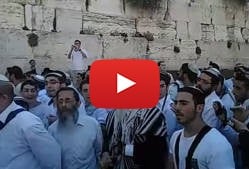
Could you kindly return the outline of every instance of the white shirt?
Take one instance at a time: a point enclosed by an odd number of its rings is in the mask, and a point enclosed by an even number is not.
[[[179,127],[178,123],[177,122],[175,114],[172,109],[172,106],[170,106],[174,103],[173,102],[168,94],[164,105],[164,101],[165,97],[163,97],[163,98],[159,100],[157,107],[161,110],[165,118],[166,122],[167,129],[167,133],[168,139],[170,139],[172,135]],[[162,108],[163,104],[164,106],[162,110]]]
[[[82,52],[86,55],[84,56],[81,55],[83,54],[79,51],[77,51],[73,50],[71,55],[72,57],[72,70],[74,70],[81,71],[86,70],[86,65],[85,60],[87,56],[88,58],[87,53],[85,49],[82,49]]]
[[[22,82],[21,82],[17,84],[14,89],[14,93],[16,96],[20,96],[21,88]]]
[[[218,132],[215,128],[212,128],[203,138],[195,150],[192,157],[197,163],[196,164],[198,165],[198,169],[235,169],[233,155],[233,151],[231,146],[223,135]],[[182,133],[179,143],[179,169],[185,169],[185,159],[187,156],[188,151],[192,143],[196,136],[190,137],[184,137],[184,134]],[[173,155],[174,159],[174,164],[176,167],[175,150],[175,143],[178,136],[183,130],[179,130],[174,133],[170,141],[170,151]]]
[[[204,109],[202,113],[202,118],[205,123],[211,127],[219,128],[221,124],[221,123],[215,113],[215,111],[213,107],[213,102],[218,101],[222,104],[222,102],[218,96],[216,94],[214,90],[212,93],[205,98],[205,102]]]
[[[47,104],[41,103],[40,104],[34,107],[30,108],[29,107],[29,111],[41,119],[47,129],[48,123],[47,115],[46,113],[50,111],[51,111],[51,109]]]
[[[60,126],[58,120],[49,127],[49,131],[54,137],[61,146],[62,150],[62,169],[97,169],[100,156],[102,149],[102,134],[100,126],[96,120],[88,116],[83,115],[79,113],[78,119],[77,123],[73,126],[68,127]]]
[[[235,104],[235,99],[231,91],[228,89],[229,90],[228,92],[230,93],[226,93],[221,99],[222,102],[226,109],[227,113],[227,118],[231,119],[229,118],[233,117],[233,113],[230,108],[234,106]]]
[[[170,84],[168,90],[168,94],[172,100],[176,100],[177,92],[178,94],[178,89],[183,87],[184,86],[182,82],[183,81],[176,80],[176,81]]]
[[[0,132],[0,168],[3,169],[61,169],[61,152],[59,146],[51,135],[47,131],[39,118],[27,111],[23,111],[16,115]],[[11,112],[22,107],[20,107],[13,102],[0,114],[0,121],[4,123],[10,112]]]
[[[234,81],[233,77],[231,78],[230,78],[224,81],[224,84],[228,89],[233,90],[233,79]]]

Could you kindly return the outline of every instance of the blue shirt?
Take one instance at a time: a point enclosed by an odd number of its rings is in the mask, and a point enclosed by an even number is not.
[[[31,113],[26,111],[23,111],[16,115],[0,132],[0,168],[3,169],[61,169],[61,153],[60,148],[53,137],[48,133],[40,119]],[[12,102],[4,111],[0,113],[0,121],[4,123],[9,113],[21,107]]]
[[[58,121],[58,120],[49,127],[49,131],[54,137],[61,146],[62,150],[62,169],[98,169],[99,160],[102,149],[102,136],[101,129],[97,121],[91,117],[83,115],[84,114],[79,113],[78,119],[75,125],[69,127],[61,126]]]
[[[106,120],[108,113],[106,109],[101,108],[97,108],[92,105],[93,104],[87,103],[86,102],[85,109],[87,115],[92,117],[96,119],[99,123],[100,124],[106,125],[104,124],[106,124]]]
[[[51,109],[47,104],[41,103],[36,106],[29,109],[29,111],[41,119],[47,129],[48,126],[48,122],[47,115],[49,111],[50,113]]]

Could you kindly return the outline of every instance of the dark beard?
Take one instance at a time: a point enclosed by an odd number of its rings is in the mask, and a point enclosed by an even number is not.
[[[69,114],[65,116],[66,115],[61,115],[61,114],[57,109],[57,114],[59,122],[59,124],[65,126],[67,124],[71,124],[69,123],[74,124],[76,124],[78,119],[79,113],[77,107],[74,107],[70,112],[70,114]]]
[[[211,94],[213,90],[212,89],[212,88],[205,90],[204,91],[201,87],[197,86],[197,88],[198,88],[204,93],[205,97],[206,97]]]

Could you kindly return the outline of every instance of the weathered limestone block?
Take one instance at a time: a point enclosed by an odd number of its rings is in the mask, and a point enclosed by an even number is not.
[[[245,15],[246,15],[244,10],[243,6],[241,6],[236,10],[235,17],[235,25],[238,27],[245,27],[246,22]]]
[[[122,15],[123,13],[123,5],[122,1],[116,0],[92,0],[91,2],[90,0],[89,11],[90,12],[101,13],[105,14],[118,15]]]
[[[122,0],[124,5],[122,5],[123,9],[123,14],[129,18],[142,18],[159,19],[165,19],[165,17],[168,5],[168,1],[171,1],[169,0],[155,0],[154,6],[155,4],[156,8],[154,7],[147,8],[142,6],[142,5],[137,7],[132,5],[128,2],[126,0]],[[158,1],[158,2],[156,5],[156,1]]]
[[[150,42],[150,58],[154,59],[155,60],[163,60],[166,62],[167,68],[167,69],[171,70],[175,70],[179,68],[180,68],[181,64],[185,62],[191,62],[196,60],[197,59],[197,55],[195,53],[195,48],[196,46],[195,41],[184,40],[179,44],[177,40],[164,40],[160,39],[152,42]],[[173,49],[176,44],[180,48],[180,52],[179,53],[175,53]]]
[[[181,21],[189,21],[188,12],[188,7],[189,9],[188,2],[190,1],[186,0],[172,0],[174,1],[170,1],[169,6],[169,12],[172,19],[172,20]]]
[[[10,28],[21,29],[23,27],[24,19],[24,10],[22,5],[15,3],[4,3],[0,2],[0,28]]]
[[[188,14],[188,17],[190,22],[202,22],[203,8],[203,4],[197,1],[193,2],[189,2],[189,6],[187,7],[188,11],[187,10]]]
[[[210,24],[201,24],[202,35],[201,39],[205,41],[214,41],[214,33],[215,35],[214,30],[214,25]]]
[[[243,28],[241,34],[242,32],[242,36],[244,40],[249,40],[249,29],[247,28]]]
[[[177,21],[176,24],[177,25],[176,28],[177,34],[177,38],[184,39],[189,39],[188,24],[186,21]]]
[[[232,8],[228,7],[225,9],[226,26],[227,25],[231,25],[229,26],[234,25],[235,25],[235,15],[236,11]]]
[[[42,0],[1,0],[1,3],[16,3],[26,5],[24,4],[36,5],[40,5]]]
[[[236,50],[237,49],[233,47],[229,49],[228,47],[227,49],[227,42],[210,42],[200,41],[199,44],[202,50],[202,54],[201,55],[197,61],[197,64],[201,66],[199,67],[205,67],[209,66],[207,65],[209,61],[213,61],[219,65],[222,67],[220,68],[227,68],[234,64],[233,58],[235,57]]]
[[[104,58],[141,58],[145,57],[146,54],[146,50],[147,42],[144,38],[128,37],[128,40],[125,44],[123,37],[104,36],[104,45],[103,43],[104,51]]]
[[[37,30],[46,31],[50,31],[53,29],[53,25],[54,15],[55,14],[54,9],[43,6],[32,6],[28,4],[29,5],[25,5],[25,11],[26,21],[26,25],[29,30]]]
[[[225,25],[227,24],[226,15],[226,8],[224,7],[218,7],[212,6],[212,22],[215,26],[217,24],[221,25]]]
[[[215,40],[218,41],[227,41],[228,40],[227,31],[227,26],[223,25],[220,25],[216,24],[215,27]]]
[[[234,31],[235,31],[235,26],[227,26],[227,36],[229,40],[235,40],[236,39]]]
[[[242,36],[241,29],[241,27],[235,27],[234,32],[235,38],[236,36],[235,40],[239,42],[244,42],[244,40]]]
[[[173,58],[175,54],[173,50],[175,44],[178,44],[178,41],[175,39],[155,39],[155,40],[149,43],[149,58],[151,58],[155,60],[157,59],[160,60],[165,60],[169,58]]]
[[[143,35],[144,33],[148,32],[152,33],[155,37],[160,38],[174,39],[176,35],[176,26],[175,22],[168,22],[161,20],[153,20],[146,18],[140,18],[138,19],[137,20],[137,31]]]
[[[196,46],[197,46],[194,40],[182,40],[180,45],[179,46],[181,50],[181,52],[179,54],[181,59],[189,60],[193,61],[197,59],[197,56],[195,52]]]
[[[0,29],[0,60],[1,58],[0,67],[0,72],[2,72],[3,73],[8,66],[18,65],[22,66],[22,63],[26,62],[27,59],[31,56],[32,56],[32,50],[29,46],[27,42],[26,32],[14,29]]]
[[[54,13],[54,9],[45,7],[43,6],[34,6],[33,9],[33,19],[34,17],[33,24],[33,29],[37,30],[46,31],[51,31],[53,28]]]
[[[201,2],[202,10],[202,19],[201,23],[206,24],[211,24],[211,19],[213,15],[212,14],[212,8],[211,4],[207,3],[210,1],[201,1],[200,4]]]
[[[90,34],[99,34],[99,33],[103,34],[107,34],[109,35],[111,33],[117,35],[118,35],[121,33],[125,33],[128,35],[134,35],[136,31],[135,28],[135,20],[117,16],[107,15],[100,14],[94,13],[83,13],[83,31],[87,33],[90,32]]]
[[[70,10],[64,9],[58,8],[60,9],[56,9],[57,28],[57,31],[68,32],[80,33],[80,31],[82,28],[82,12],[80,11],[74,10]]]
[[[42,0],[42,4],[47,7],[52,8],[56,8],[67,9],[81,11],[86,11],[86,5],[85,7],[86,0]]]
[[[193,40],[200,40],[202,35],[201,28],[201,23],[197,22],[189,22],[188,27],[189,34],[189,38]]]

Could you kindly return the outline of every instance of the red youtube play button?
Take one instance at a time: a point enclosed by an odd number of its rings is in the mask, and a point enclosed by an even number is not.
[[[90,72],[90,98],[93,105],[97,107],[106,108],[149,108],[153,107],[158,103],[159,95],[159,88],[160,84],[159,73],[159,69],[156,62],[148,60],[130,59],[116,59],[112,60],[102,60],[96,61],[92,64]]]

